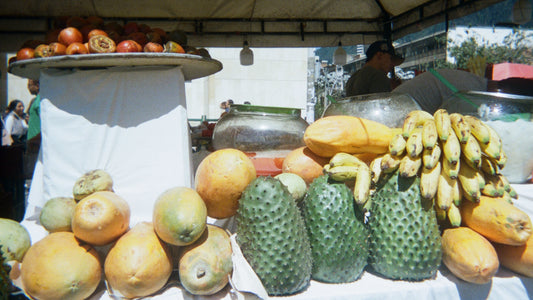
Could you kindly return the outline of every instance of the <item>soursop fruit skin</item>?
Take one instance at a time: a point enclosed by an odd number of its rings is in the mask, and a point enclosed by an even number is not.
[[[311,255],[311,250],[306,231],[304,222],[295,201],[285,186],[276,178],[261,176],[253,180],[244,191],[239,201],[239,206],[236,214],[237,234],[236,240],[240,247],[244,256],[260,279],[267,292],[271,296],[290,295],[298,292],[307,287],[310,281],[312,264]]]
[[[303,204],[303,214],[311,246],[313,263],[312,274],[312,279],[329,283],[346,283],[358,280],[367,264],[368,252],[368,232],[364,224],[362,214],[355,202],[351,190],[343,183],[328,183],[328,176],[324,175],[315,179],[310,185]]]
[[[419,186],[419,178],[415,177],[406,178],[398,175],[397,171],[381,178],[372,197],[372,205],[368,223],[370,230],[370,250],[369,263],[376,272],[391,279],[418,281],[433,277],[436,273],[441,263],[442,255],[440,234],[432,200],[426,200],[421,197]]]

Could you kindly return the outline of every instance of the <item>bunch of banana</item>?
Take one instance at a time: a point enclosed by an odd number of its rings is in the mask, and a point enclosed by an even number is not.
[[[501,139],[495,131],[476,117],[454,113],[449,114],[445,109],[439,109],[432,115],[427,112],[419,110],[410,112],[404,120],[401,132],[393,136],[389,145],[389,152],[376,158],[370,165],[372,172],[372,182],[377,182],[381,173],[386,173],[399,170],[401,176],[409,177],[414,176],[420,176],[420,187],[422,198],[433,199],[436,213],[441,221],[448,220],[452,226],[458,226],[462,223],[459,208],[463,199],[470,201],[479,201],[480,196],[484,195],[501,198],[511,202],[517,195],[500,171],[505,165],[507,158],[503,149]]]
[[[329,175],[330,178],[336,181],[345,182],[355,181],[354,184],[353,190],[355,202],[359,205],[364,205],[368,200],[370,193],[372,178],[372,173],[369,166],[364,162],[355,156],[347,153],[341,152],[337,153],[330,159],[329,164],[326,164],[323,169],[324,173]]]

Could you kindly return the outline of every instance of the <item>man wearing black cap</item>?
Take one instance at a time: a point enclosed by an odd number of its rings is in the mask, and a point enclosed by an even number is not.
[[[346,85],[346,96],[351,96],[383,92],[390,92],[394,86],[393,87],[393,82],[387,75],[396,66],[401,64],[404,60],[403,58],[397,55],[391,43],[382,40],[374,42],[370,45],[366,52],[366,62],[364,66],[350,77]]]

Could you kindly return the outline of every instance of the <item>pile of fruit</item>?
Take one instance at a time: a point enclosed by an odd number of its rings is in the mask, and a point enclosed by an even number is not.
[[[348,116],[332,116],[319,119],[307,128],[304,137],[306,146],[292,151],[283,161],[283,173],[274,177],[257,175],[252,162],[243,152],[235,149],[223,149],[210,153],[196,169],[194,188],[178,187],[163,192],[154,204],[152,221],[129,226],[129,203],[114,192],[111,176],[102,170],[94,170],[79,178],[74,185],[72,198],[56,198],[48,201],[41,212],[40,222],[51,234],[30,246],[29,240],[0,236],[0,243],[10,243],[7,259],[22,260],[21,274],[25,291],[36,299],[85,298],[92,294],[100,281],[102,271],[110,293],[131,298],[143,297],[162,291],[169,280],[173,269],[178,270],[180,285],[194,295],[212,295],[225,287],[232,272],[232,251],[227,231],[207,223],[207,218],[222,219],[233,217],[236,223],[236,240],[242,253],[270,296],[289,295],[304,291],[312,280],[330,283],[348,283],[358,280],[366,270],[393,280],[421,281],[435,276],[442,264],[459,278],[468,282],[481,284],[489,282],[501,265],[527,277],[533,277],[533,242],[531,221],[528,215],[513,205],[517,194],[499,172],[505,165],[505,155],[499,138],[487,125],[475,118],[440,110],[433,115],[415,110],[407,116],[403,128],[391,128],[369,120]],[[1,233],[25,229],[15,221],[16,227],[2,226]],[[109,246],[109,251],[102,251],[102,246]]]
[[[187,35],[182,30],[175,30],[168,32],[160,28],[155,28],[132,21],[121,24],[117,22],[111,22],[105,23],[102,18],[95,16],[89,17],[78,17],[58,18],[53,29],[49,30],[43,40],[28,40],[20,48],[12,61],[19,61],[27,59],[66,55],[112,53],[149,52],[184,53],[199,55],[210,58],[208,51],[202,47],[198,49],[187,44]]]

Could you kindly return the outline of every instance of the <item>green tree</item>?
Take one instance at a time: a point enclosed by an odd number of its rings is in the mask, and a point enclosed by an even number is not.
[[[490,43],[484,40],[480,41],[474,37],[470,37],[461,43],[460,45],[454,44],[453,40],[449,41],[453,46],[449,47],[449,53],[451,57],[455,58],[455,64],[456,68],[468,69],[468,62],[472,57],[479,56],[484,57],[487,63],[498,64],[496,63],[509,62],[530,64],[532,55],[532,49],[527,46],[527,40],[532,38],[532,34],[527,34],[523,31],[519,30],[514,30],[509,35],[505,37],[502,46],[495,43]]]

